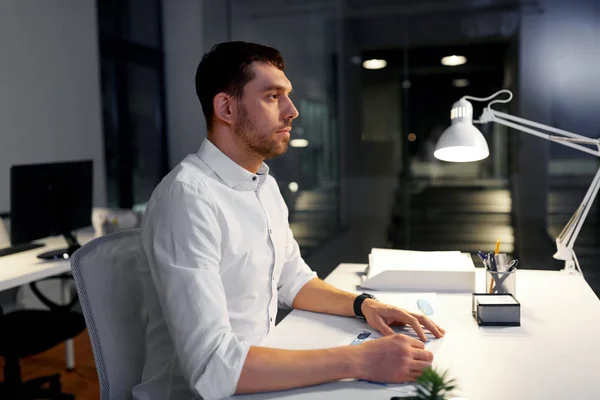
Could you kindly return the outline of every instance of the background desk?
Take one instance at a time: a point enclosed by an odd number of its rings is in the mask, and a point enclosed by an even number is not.
[[[37,255],[49,250],[58,249],[66,247],[66,241],[61,237],[53,237],[38,241],[35,243],[44,243],[46,246],[14,254],[8,256],[0,257],[0,291],[15,288],[36,281],[53,276],[59,275],[70,271],[70,260],[47,261],[37,258]],[[71,369],[74,368],[74,354],[72,340],[66,342],[66,350],[67,368]],[[82,245],[93,239],[94,235],[92,230],[84,230],[76,234],[78,242]],[[70,294],[68,289],[68,285],[63,285],[62,296],[62,301],[66,304],[70,299]]]
[[[436,322],[446,329],[446,335],[434,361],[434,367],[449,370],[449,374],[456,379],[460,388],[455,394],[470,400],[567,399],[588,400],[600,398],[598,375],[600,368],[600,302],[583,278],[552,271],[518,270],[517,275],[517,297],[521,304],[521,327],[501,328],[479,328],[471,316],[471,294],[437,294]],[[312,349],[336,346],[365,324],[356,319],[324,315],[295,310],[278,325],[267,338],[266,346],[291,349]],[[236,397],[247,399],[301,399],[388,400],[396,394],[379,386],[366,383],[344,381],[289,391]],[[366,265],[356,264],[341,264],[329,276],[326,281],[344,290],[356,292]],[[478,270],[478,287],[484,287],[484,272]],[[386,299],[393,299],[394,295],[385,293]]]
[[[37,255],[50,250],[66,247],[66,243],[62,237],[53,237],[38,241],[35,243],[44,243],[46,246],[14,254],[8,256],[0,257],[0,291],[10,289],[52,276],[58,275],[70,271],[70,260],[45,261],[37,258]],[[82,240],[82,235],[78,235],[78,240]],[[91,237],[84,241],[89,241]]]

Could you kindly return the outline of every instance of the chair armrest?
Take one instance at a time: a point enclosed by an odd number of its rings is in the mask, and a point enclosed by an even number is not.
[[[54,302],[44,295],[40,290],[37,285],[38,282],[31,282],[29,285],[32,291],[39,300],[40,302],[53,311],[57,311],[66,312],[70,310],[78,301],[78,296],[76,292],[72,299],[66,304],[59,304]],[[61,275],[49,277],[42,280],[64,280],[73,279],[71,275],[65,275]]]

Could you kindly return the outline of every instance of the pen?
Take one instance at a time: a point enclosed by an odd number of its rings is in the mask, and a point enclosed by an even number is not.
[[[488,255],[488,259],[491,273],[493,274],[491,276],[492,278],[490,282],[489,293],[492,293],[493,288],[493,284],[496,277],[493,273],[497,271],[494,254],[490,253]],[[498,247],[498,243],[496,247],[497,249]]]
[[[478,255],[480,259],[481,259],[483,264],[486,269],[489,269],[489,267],[487,263],[487,255],[481,251],[478,251]]]
[[[380,382],[371,381],[367,380],[359,379],[358,381],[376,385],[385,386],[389,386],[386,383]]]
[[[490,269],[495,272],[497,272],[497,267],[494,255],[491,253],[489,253],[488,260],[490,265]]]

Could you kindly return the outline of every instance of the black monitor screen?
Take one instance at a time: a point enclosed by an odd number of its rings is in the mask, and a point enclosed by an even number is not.
[[[91,225],[93,182],[93,161],[82,161],[11,166],[10,170],[11,198],[11,244],[15,245],[29,242],[50,236],[63,235],[68,235],[75,230]]]

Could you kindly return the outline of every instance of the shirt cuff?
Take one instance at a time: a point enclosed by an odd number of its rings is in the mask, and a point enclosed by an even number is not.
[[[219,347],[199,379],[194,385],[194,389],[201,395],[203,400],[215,400],[227,398],[234,395],[238,385],[242,369],[245,363],[250,348],[250,344],[246,342],[240,342],[232,333],[229,343],[222,343]]]
[[[292,283],[279,293],[279,299],[280,305],[288,308],[292,308],[293,302],[298,293],[302,288],[307,283],[311,280],[317,277],[317,273],[311,270],[305,263],[305,269],[294,279]]]

